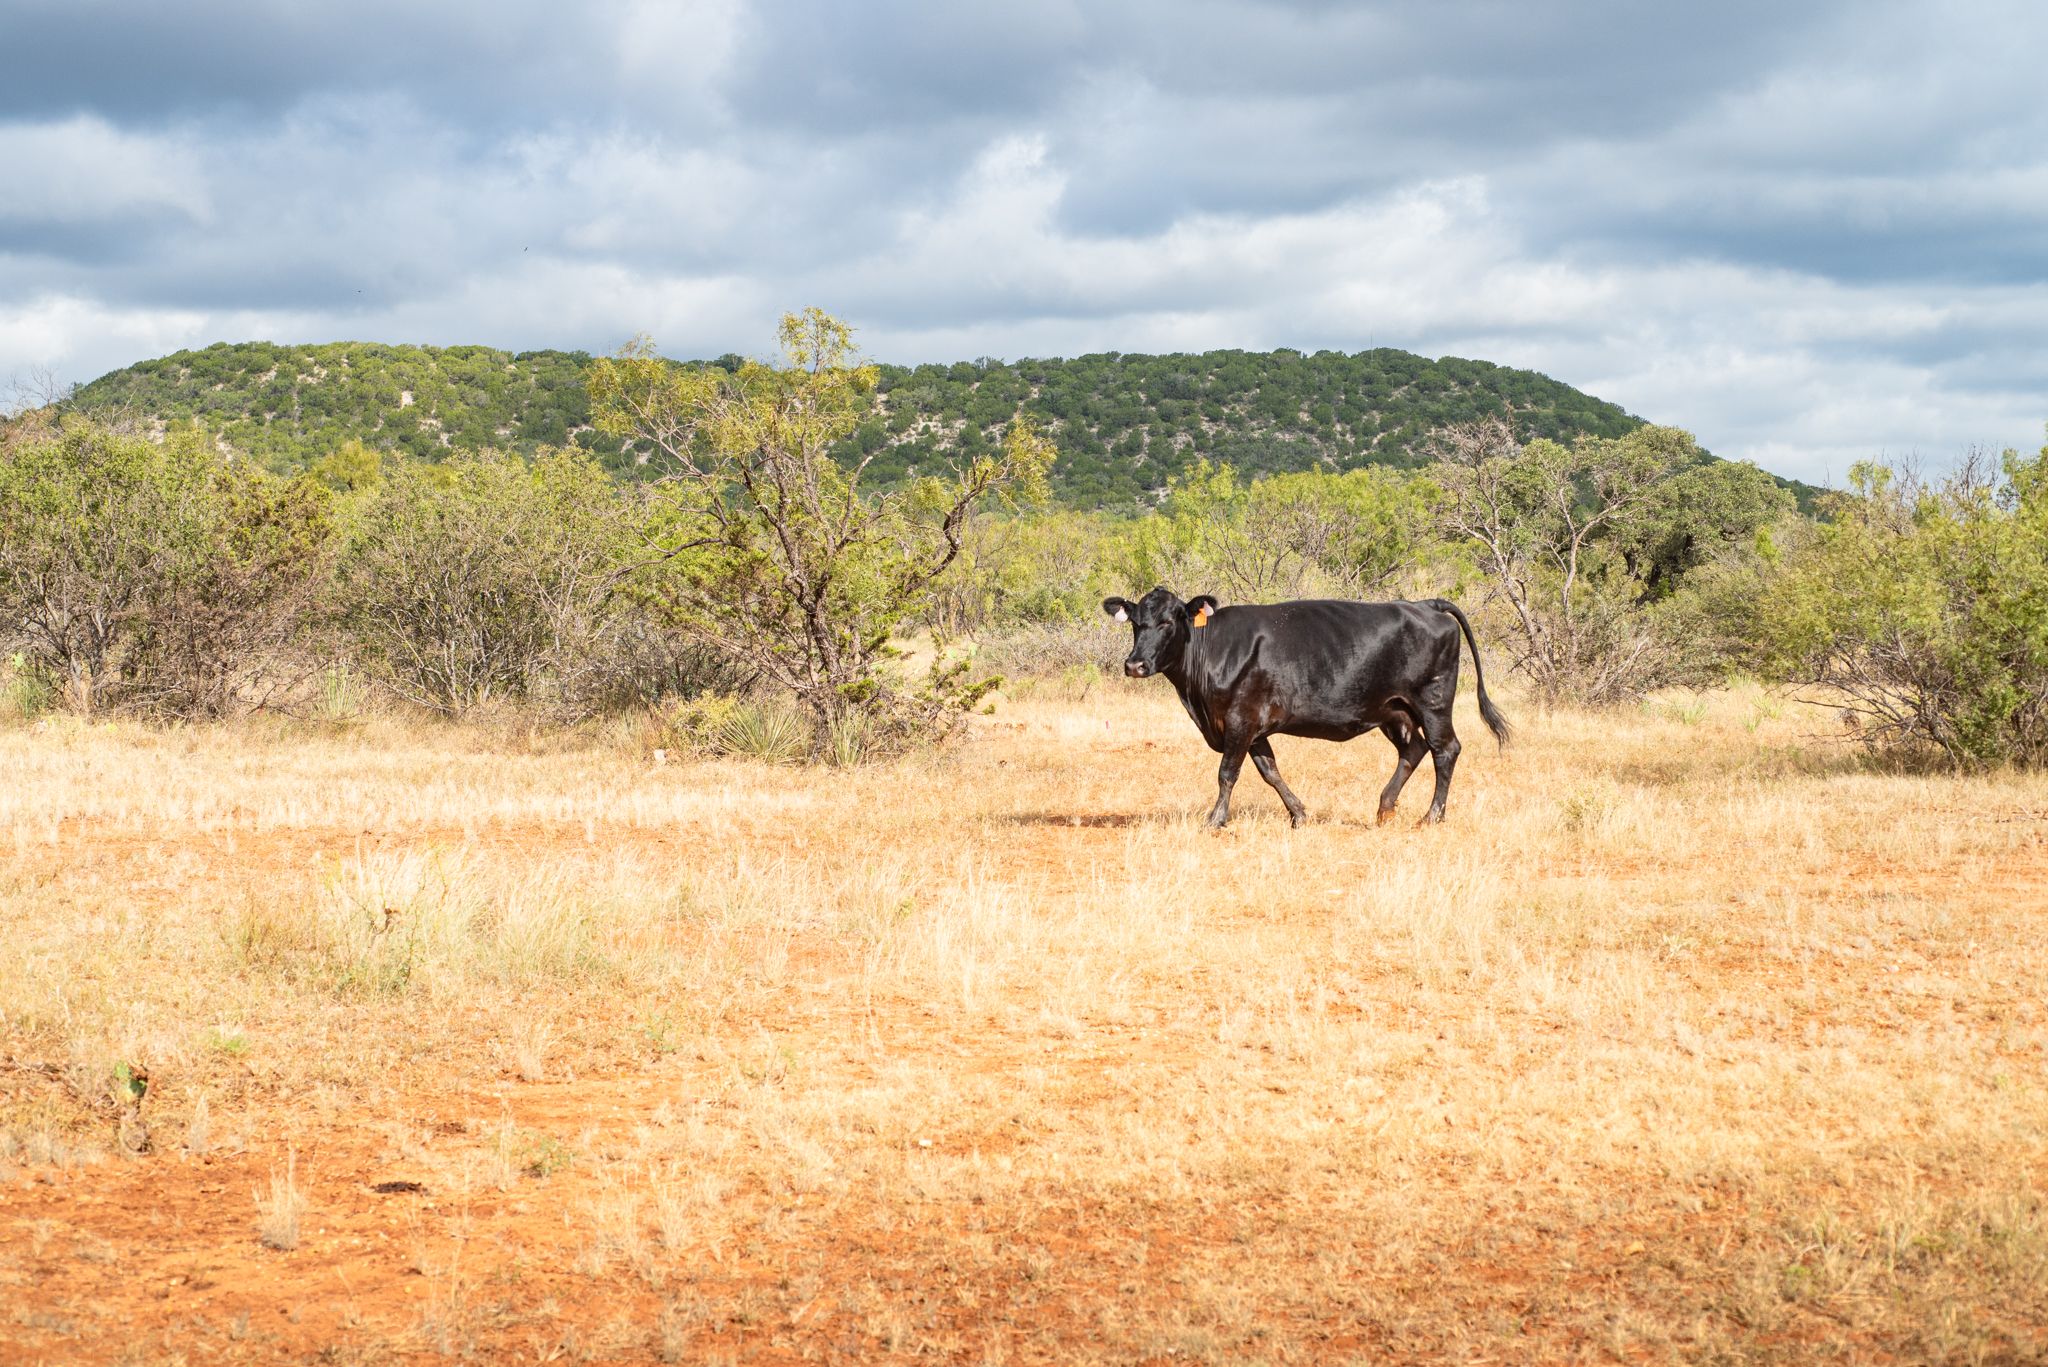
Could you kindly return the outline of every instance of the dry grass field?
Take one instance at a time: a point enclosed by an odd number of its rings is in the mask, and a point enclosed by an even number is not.
[[[1842,742],[1834,717],[1751,690],[1665,700],[1619,717],[1539,714],[1504,698],[1521,739],[1497,753],[1462,700],[1466,747],[1446,826],[1418,831],[1426,767],[1390,827],[1370,823],[1391,748],[1281,741],[1280,764],[1315,819],[1298,832],[1248,767],[1230,830],[1205,833],[1214,763],[1166,688],[1117,685],[1024,695],[938,755],[850,772],[652,760],[650,739],[623,729],[573,740],[397,723],[156,731],[55,720],[0,731],[0,1351],[6,1363],[485,1362],[2039,1362],[2048,1356],[2048,776],[1927,777],[1873,770]]]

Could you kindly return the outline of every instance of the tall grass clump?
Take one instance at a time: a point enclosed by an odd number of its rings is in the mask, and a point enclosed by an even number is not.
[[[484,912],[474,923],[477,953],[498,975],[516,980],[573,979],[609,974],[613,967],[599,942],[594,909],[588,900],[577,895],[574,882],[551,869],[514,885],[496,888],[487,899]]]
[[[295,1152],[289,1152],[285,1174],[280,1176],[273,1172],[266,1192],[258,1191],[256,1197],[258,1212],[258,1237],[263,1246],[282,1252],[294,1251],[301,1241],[301,1226],[308,1202],[297,1181]]]
[[[312,902],[312,945],[338,991],[395,994],[461,970],[472,957],[475,934],[485,915],[483,898],[460,855],[410,851],[396,854],[360,854],[345,862],[319,888]]]
[[[590,900],[576,893],[574,881],[547,867],[515,881],[489,876],[464,852],[410,850],[392,853],[361,853],[341,863],[314,889],[295,923],[259,924],[239,937],[250,960],[309,960],[315,978],[340,993],[383,996],[439,991],[475,978],[512,982],[579,980],[615,972]]]

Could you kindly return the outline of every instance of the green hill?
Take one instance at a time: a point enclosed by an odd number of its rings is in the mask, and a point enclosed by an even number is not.
[[[1539,374],[1476,361],[1381,349],[1357,354],[1223,351],[1155,356],[1111,353],[1064,359],[885,367],[873,410],[849,445],[875,456],[872,473],[885,480],[911,475],[949,449],[972,449],[1020,407],[1037,418],[1062,448],[1054,485],[1063,501],[1080,506],[1128,506],[1200,457],[1227,462],[1247,473],[1422,463],[1422,440],[1435,427],[1510,410],[1524,436],[1619,435],[1641,422],[1619,408]],[[637,469],[634,455],[590,428],[582,379],[587,353],[339,343],[302,347],[245,342],[185,351],[113,372],[80,389],[73,402],[88,412],[170,422],[195,421],[274,470],[299,468],[355,437],[375,448],[432,460],[452,449],[491,446],[523,451],[570,441],[591,450],[623,476]]]
[[[597,436],[576,430],[589,422],[582,372],[590,357],[582,353],[544,351],[514,354],[483,347],[442,348],[354,343],[289,346],[262,343],[220,344],[144,362],[108,374],[77,390],[72,403],[86,412],[201,424],[232,445],[277,471],[305,466],[355,437],[372,447],[432,460],[453,448],[493,446],[523,450]]]

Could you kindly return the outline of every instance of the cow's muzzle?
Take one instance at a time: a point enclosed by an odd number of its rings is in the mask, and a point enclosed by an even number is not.
[[[1127,677],[1140,678],[1147,676],[1151,671],[1149,666],[1141,660],[1126,660],[1124,667]]]

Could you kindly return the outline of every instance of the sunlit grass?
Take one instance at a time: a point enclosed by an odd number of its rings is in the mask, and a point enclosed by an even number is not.
[[[941,754],[844,772],[738,760],[658,763],[632,727],[566,743],[365,718],[350,730],[151,731],[49,720],[0,732],[0,1014],[6,1059],[42,1070],[0,1095],[0,1170],[102,1170],[219,1150],[292,1173],[280,1134],[373,1145],[458,1200],[419,1228],[440,1297],[431,1317],[368,1314],[356,1335],[395,1351],[513,1341],[537,1299],[485,1317],[473,1298],[479,1258],[586,1279],[650,1352],[724,1351],[737,1334],[852,1334],[867,1355],[1004,1351],[1053,1359],[1598,1356],[1805,1360],[1820,1352],[1938,1358],[2034,1353],[2048,1313],[2041,964],[2048,961],[2048,778],[1878,773],[1830,734],[1830,718],[1751,689],[1675,697],[1616,717],[1514,711],[1521,740],[1503,754],[1471,723],[1446,826],[1416,831],[1430,777],[1424,765],[1394,826],[1371,820],[1393,753],[1382,741],[1278,743],[1281,766],[1314,818],[1299,831],[1249,773],[1227,832],[1202,831],[1215,765],[1164,688],[1037,689]],[[152,1079],[124,1143],[105,1080],[118,1060]],[[873,1290],[881,1282],[955,1287],[944,1315]],[[412,1116],[467,1115],[460,1133],[422,1130]],[[763,1268],[824,1266],[803,1285]],[[323,1215],[348,1194],[323,1180]]]

